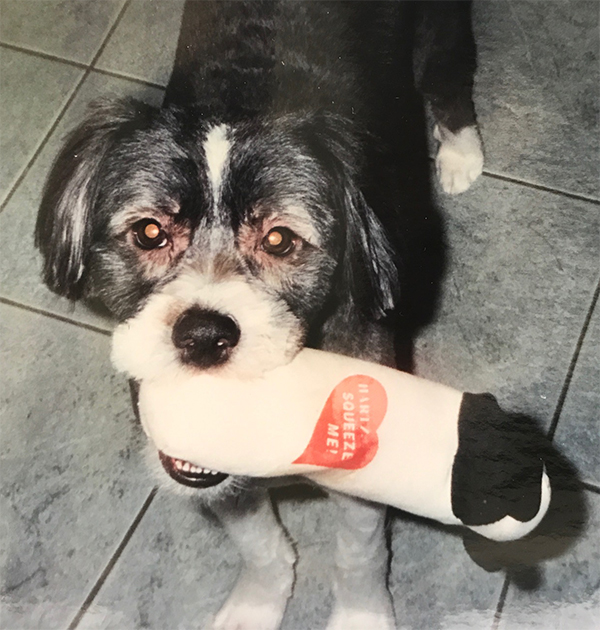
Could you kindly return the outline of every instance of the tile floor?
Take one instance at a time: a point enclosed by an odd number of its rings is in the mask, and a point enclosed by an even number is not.
[[[448,221],[450,264],[439,317],[417,342],[418,373],[464,388],[493,391],[509,408],[538,416],[579,471],[581,489],[562,492],[569,507],[553,530],[542,530],[525,543],[490,550],[446,530],[397,513],[392,524],[392,584],[399,629],[590,629],[600,627],[600,391],[598,282],[599,276],[599,3],[592,1],[565,0],[549,2],[499,0],[475,3],[474,23],[480,58],[475,97],[487,154],[486,173],[469,192],[456,198],[438,197]],[[143,437],[132,421],[126,383],[112,371],[108,358],[110,322],[52,296],[39,282],[40,263],[32,246],[33,223],[43,179],[62,136],[80,117],[87,102],[101,94],[127,94],[158,102],[172,62],[182,0],[0,0],[0,243],[1,455],[0,531],[2,630],[66,628],[177,629],[202,628],[205,620],[219,608],[235,578],[239,560],[228,547],[223,532],[194,505],[154,490],[143,460]],[[282,497],[280,516],[300,547],[299,581],[283,625],[286,630],[322,629],[331,603],[327,558],[335,519],[327,501]],[[491,556],[509,569],[495,571]]]

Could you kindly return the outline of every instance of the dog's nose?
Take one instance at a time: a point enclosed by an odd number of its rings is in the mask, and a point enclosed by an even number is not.
[[[238,344],[240,336],[240,330],[234,319],[214,311],[195,307],[187,310],[180,316],[173,327],[172,340],[175,346],[180,349],[183,362],[202,368],[214,367],[223,363],[229,358],[232,349]]]

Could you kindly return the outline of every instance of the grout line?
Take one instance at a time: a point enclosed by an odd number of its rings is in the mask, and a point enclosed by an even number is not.
[[[505,175],[499,173],[495,173],[484,169],[481,176],[523,186],[529,188],[568,198],[591,203],[595,205],[600,205],[600,199],[592,196],[581,193],[577,193],[557,188],[554,188],[526,180],[515,176]],[[430,156],[429,161],[435,163],[435,156]]]
[[[41,142],[11,188],[0,206],[0,213],[4,210],[10,201],[46,145],[78,93],[81,87],[92,71],[93,67],[100,57],[112,35],[116,29],[132,0],[125,0],[125,1],[118,15],[102,43],[95,54],[89,66],[87,66],[82,76],[78,82],[64,105]]]
[[[98,68],[93,68],[93,72],[99,74],[108,76],[124,80],[138,84],[148,87],[159,89],[164,91],[167,87],[163,84],[154,82],[138,78],[138,77],[128,75],[117,71],[109,70]]]
[[[126,0],[107,35],[89,65],[50,54],[6,43],[0,43],[1,47],[72,66],[84,70],[83,75],[79,81],[47,133],[0,206],[0,213],[4,210],[46,145],[85,81],[92,72],[126,80],[150,87],[164,89],[164,85],[144,80],[114,71],[99,69],[94,67],[132,0]],[[158,487],[153,487],[117,548],[68,627],[68,630],[75,630],[102,588],[151,505],[158,491]],[[553,438],[572,379],[573,375],[600,291],[600,281],[596,289],[574,352],[548,433],[549,437]],[[565,197],[600,205],[600,200],[593,197],[545,186],[514,177],[483,171],[484,176]],[[109,331],[56,314],[0,297],[0,302],[18,308],[105,335],[111,335]],[[504,581],[494,616],[491,630],[498,630],[511,581],[507,574]],[[589,491],[600,494],[600,487],[582,481],[581,486]]]
[[[581,487],[586,490],[596,494],[600,494],[600,486],[597,485],[593,483],[587,482],[582,482],[584,481],[580,482]]]
[[[511,581],[509,576],[506,575],[499,598],[491,628],[491,630],[498,630],[502,614],[506,601],[507,596]]]
[[[121,542],[107,564],[86,598],[78,612],[69,625],[67,630],[74,630],[78,625],[90,607],[115,566],[153,501],[159,488],[156,485],[150,492],[141,508],[126,532]]]
[[[0,47],[49,60],[58,62],[78,68],[86,70],[83,79],[75,88],[76,93],[80,85],[92,72],[132,82],[157,89],[167,89],[165,84],[149,81],[117,71],[98,68],[94,67],[122,16],[126,8],[125,5],[103,43],[89,65],[84,63],[43,52],[4,42],[0,42]],[[492,172],[484,169],[482,175],[490,178],[515,184],[556,195],[600,205],[600,199],[592,196],[547,186],[529,181],[518,177]],[[10,200],[18,186],[30,168],[31,164],[27,164],[24,171],[8,194],[0,209],[0,213]],[[32,163],[37,157],[44,146],[40,146],[31,160]],[[66,108],[71,104],[71,97],[59,115],[59,121]],[[51,135],[57,125],[54,124],[47,135]],[[430,156],[430,161],[434,161],[436,157]],[[131,0],[126,0],[126,4],[130,4]],[[47,144],[44,140],[43,145]]]
[[[39,308],[23,304],[0,296],[0,303],[14,307],[36,314],[65,323],[73,325],[77,327],[107,336],[111,336],[113,332],[91,324],[88,324],[80,321]]]
[[[592,316],[596,306],[600,292],[600,280],[599,280],[592,298],[592,300],[585,319],[570,363],[567,372],[559,398],[554,412],[548,433],[548,437],[552,440],[556,431],[558,424],[572,380],[576,366],[585,338],[587,332],[589,328]]]
[[[26,48],[12,44],[0,42],[0,48],[4,48],[44,59],[61,63],[85,70],[91,67],[84,63],[72,60],[39,51]],[[143,79],[117,71],[94,67],[91,69],[93,73],[104,75],[120,79],[150,87],[165,90],[166,86],[164,84],[150,81]]]
[[[576,345],[554,413],[548,433],[548,437],[552,440],[554,436],[562,410],[564,405],[586,334],[590,324],[592,315],[596,306],[600,292],[600,281],[599,279],[594,293]],[[507,573],[499,598],[491,628],[491,630],[498,630],[501,618],[505,605],[508,592],[511,582],[509,575]],[[580,485],[583,489],[600,494],[600,487],[590,483],[580,481]]]
[[[19,175],[17,179],[6,195],[0,206],[0,213],[4,211],[10,201],[30,170],[33,165],[46,145],[62,119],[66,111],[70,106],[78,92],[82,84],[89,74],[89,71],[85,71],[65,104],[52,124],[49,130],[46,134],[30,159]]]
[[[533,189],[569,198],[592,203],[596,205],[600,205],[600,199],[585,194],[568,191],[539,184],[523,179],[484,170],[482,175],[493,179],[521,185]]]
[[[62,57],[49,53],[27,48],[22,46],[4,42],[0,42],[0,48],[4,48],[10,50],[19,52],[44,59],[61,63],[82,69],[85,69],[89,67],[85,62],[81,62]]]

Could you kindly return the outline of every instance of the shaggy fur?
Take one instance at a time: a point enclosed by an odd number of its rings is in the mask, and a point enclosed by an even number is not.
[[[90,108],[87,119],[69,136],[50,173],[38,218],[35,240],[44,258],[44,279],[50,288],[67,298],[101,302],[120,323],[114,337],[114,362],[136,381],[167,370],[195,369],[230,370],[239,375],[257,372],[287,360],[305,344],[393,365],[399,356],[406,368],[412,335],[432,314],[443,264],[442,227],[430,203],[423,109],[415,85],[431,104],[441,145],[437,165],[442,185],[449,193],[466,189],[481,171],[482,155],[471,99],[474,52],[467,2],[187,2],[175,64],[161,109],[133,100],[99,102]],[[197,490],[218,513],[245,563],[237,586],[214,621],[214,628],[277,628],[294,582],[294,553],[272,512],[267,493],[254,483],[208,472],[199,475]],[[388,562],[384,533],[385,509],[338,496],[340,526],[336,561],[336,602],[329,628],[393,628],[393,607],[385,584]],[[178,480],[171,464],[164,466]]]

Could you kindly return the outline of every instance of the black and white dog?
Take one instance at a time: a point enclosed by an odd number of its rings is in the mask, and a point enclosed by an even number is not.
[[[166,369],[228,370],[243,376],[284,362],[306,345],[395,365],[398,336],[407,340],[427,317],[427,294],[440,276],[442,230],[432,207],[414,195],[428,176],[423,110],[411,105],[425,95],[435,119],[434,135],[440,142],[436,163],[441,186],[450,194],[465,190],[482,171],[483,157],[471,99],[475,58],[468,2],[336,2],[252,1],[187,2],[173,72],[161,109],[132,100],[97,103],[66,142],[49,176],[38,219],[35,240],[44,257],[44,278],[51,289],[70,299],[99,300],[128,330],[119,336],[120,366],[137,381]],[[254,483],[164,457],[162,464],[176,484],[204,495],[239,549],[245,565],[235,589],[214,621],[214,628],[278,628],[293,588],[295,553],[273,513],[268,493]],[[384,534],[385,508],[336,495],[340,510],[336,558],[335,606],[328,628],[393,629],[394,615],[387,585],[388,552]]]

